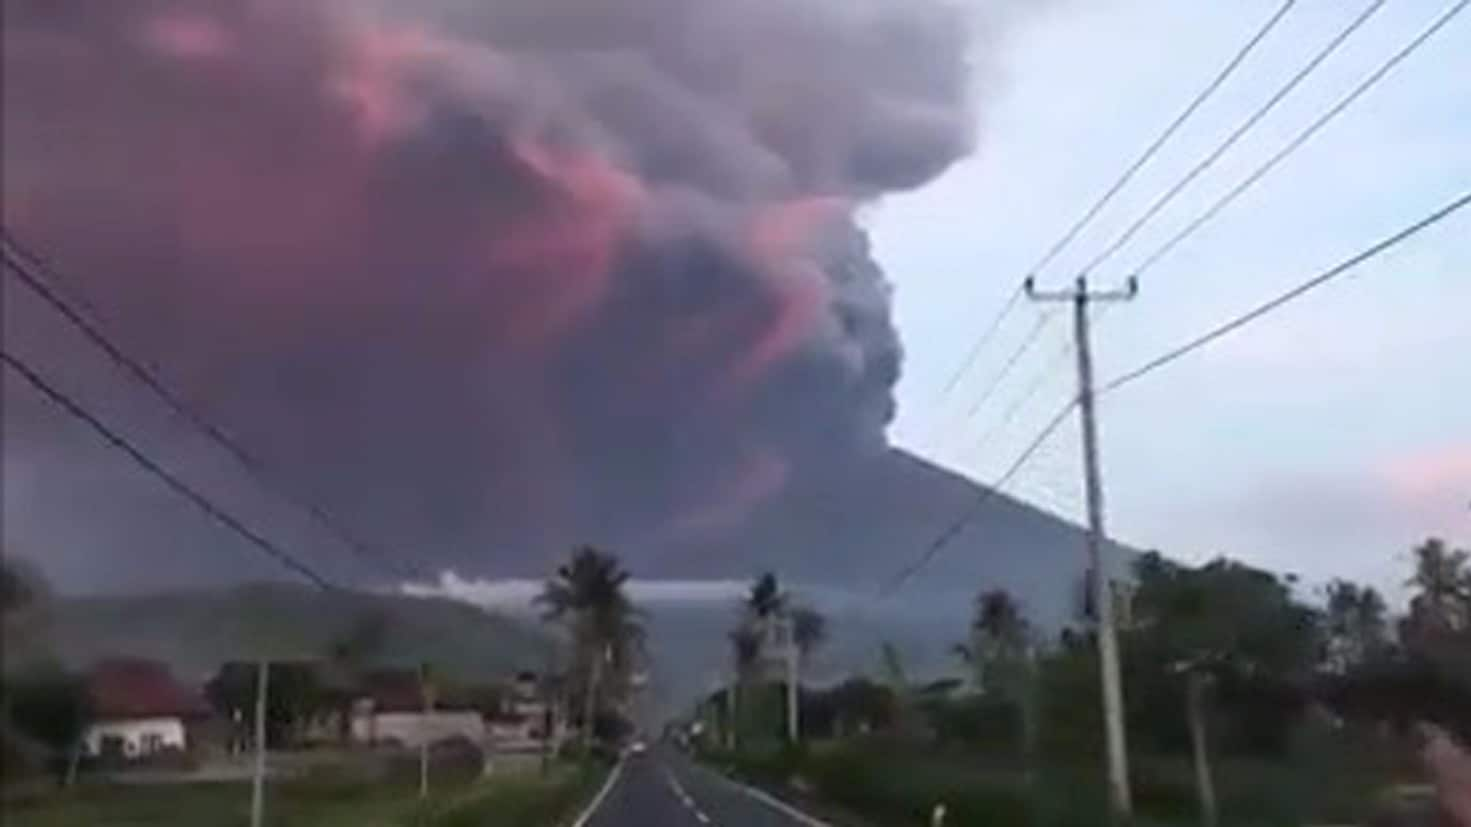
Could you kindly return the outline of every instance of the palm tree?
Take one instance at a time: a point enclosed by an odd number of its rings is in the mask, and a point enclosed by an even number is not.
[[[1457,630],[1471,625],[1471,574],[1468,570],[1468,552],[1464,550],[1448,550],[1443,540],[1431,537],[1413,550],[1415,558],[1415,574],[1405,582],[1419,591],[1411,603],[1411,623],[1417,627]]]
[[[826,639],[826,618],[813,608],[795,605],[783,589],[774,573],[765,572],[754,581],[741,605],[743,615],[731,637],[738,665],[738,672],[745,682],[759,663],[767,642],[778,643],[787,659],[786,694],[787,728],[789,737],[796,741],[800,727],[799,715],[800,697],[799,662]]]
[[[1029,659],[1031,630],[1014,598],[1005,589],[990,589],[977,594],[971,628],[969,645],[973,661],[980,671],[977,676],[982,685],[1001,678],[1000,674],[987,676],[986,671],[1003,672],[1020,661]]]
[[[1004,588],[981,591],[976,598],[968,643],[953,648],[973,669],[976,683],[982,691],[996,693],[1015,708],[1020,720],[1021,753],[1028,758],[1033,754],[1036,741],[1036,704],[1033,668],[1032,630],[1015,599]]]
[[[8,666],[48,660],[46,634],[52,602],[52,591],[41,571],[24,558],[17,558],[0,551],[0,637]]]
[[[9,561],[0,559],[0,614],[7,616],[13,611],[22,609],[30,604],[34,597],[31,586],[17,569],[12,566]]]
[[[23,559],[11,557],[0,551],[0,618],[12,620],[44,606],[51,599],[51,591],[40,571]]]
[[[798,606],[790,609],[793,642],[804,659],[827,640],[827,618],[816,609],[805,606]]]
[[[751,616],[764,620],[780,613],[786,605],[786,596],[782,591],[775,575],[769,571],[759,577],[751,586],[745,601],[745,608]]]
[[[627,596],[624,588],[629,576],[615,556],[587,545],[574,550],[568,563],[559,567],[536,600],[543,608],[543,620],[566,623],[572,640],[574,665],[583,693],[583,748],[590,749],[596,715],[603,700],[619,696],[627,690],[636,657],[642,652],[644,633],[639,613]]]
[[[1325,624],[1327,649],[1326,654],[1330,668],[1344,670],[1371,660],[1383,652],[1388,645],[1386,607],[1382,598],[1373,587],[1361,587],[1349,581],[1335,580],[1326,587]]]

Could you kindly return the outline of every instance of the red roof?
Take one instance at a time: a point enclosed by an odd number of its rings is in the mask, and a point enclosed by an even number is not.
[[[176,680],[164,664],[142,659],[110,659],[98,663],[88,675],[88,688],[96,716],[101,719],[127,719],[151,717],[200,717],[208,714],[208,707],[202,697]]]

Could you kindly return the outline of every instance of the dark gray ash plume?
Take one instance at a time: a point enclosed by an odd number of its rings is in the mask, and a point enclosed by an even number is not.
[[[640,547],[726,530],[794,476],[881,448],[901,362],[886,283],[853,216],[862,203],[933,179],[972,147],[967,19],[930,0],[540,0],[325,2],[294,0],[8,0],[4,38],[4,201],[7,228],[45,252],[105,314],[113,331],[291,483],[362,530],[433,565],[476,572],[536,572],[571,542],[610,543],[637,562]],[[33,401],[7,405],[6,495],[7,541],[44,558],[62,535],[74,569],[130,577],[139,558],[225,568],[238,558],[210,528],[178,528],[191,520]],[[105,384],[107,372],[6,281],[7,346],[56,371]],[[229,495],[242,487],[175,423],[128,402],[124,424]],[[279,510],[254,515],[279,527]],[[7,379],[7,398],[26,395]]]

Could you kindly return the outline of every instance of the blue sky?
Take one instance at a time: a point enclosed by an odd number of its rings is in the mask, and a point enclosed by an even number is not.
[[[1194,561],[1222,553],[1317,581],[1336,575],[1369,581],[1395,591],[1405,574],[1408,547],[1430,533],[1471,544],[1471,210],[1238,333],[1123,390],[1102,404],[1103,453],[1111,534]],[[997,69],[977,89],[981,142],[977,155],[929,187],[879,204],[867,217],[894,288],[907,358],[894,441],[984,482],[996,478],[1072,391],[1071,361],[1057,356],[1069,336],[1066,314],[1057,314],[1036,346],[970,420],[965,415],[1033,323],[1037,307],[1018,307],[954,393],[942,392],[962,356],[1035,260],[1176,114],[1275,9],[1277,0],[1212,4],[1114,0],[1055,4],[1028,18],[983,58]],[[1095,332],[1100,377],[1113,376],[1282,291],[1471,190],[1471,18],[1461,15],[1298,152],[1145,275],[1138,301],[1110,309]],[[1369,3],[1301,0],[1246,64],[1039,280],[1061,285]],[[1390,1],[1326,63],[1093,277],[1103,283],[1115,280],[1263,160],[1440,14],[1450,2]],[[1017,476],[1009,490],[1050,510],[1081,519],[1077,426],[1069,422]],[[1003,429],[997,423],[1037,380],[1042,388]]]

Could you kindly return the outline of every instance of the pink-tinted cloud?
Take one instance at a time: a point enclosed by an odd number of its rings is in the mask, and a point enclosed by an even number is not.
[[[143,40],[152,48],[168,56],[183,59],[208,59],[225,57],[235,50],[234,38],[219,24],[204,16],[183,12],[169,12],[146,21],[143,27]]]
[[[1460,495],[1471,510],[1471,443],[1463,445],[1450,445],[1432,450],[1393,459],[1384,464],[1381,473],[1398,498],[1415,499],[1430,496]]]

